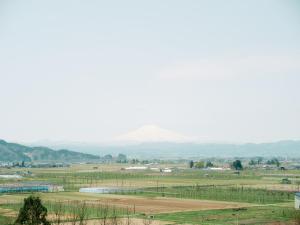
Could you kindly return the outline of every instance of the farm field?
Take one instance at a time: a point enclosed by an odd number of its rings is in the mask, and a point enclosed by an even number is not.
[[[124,171],[122,164],[85,164],[81,165],[73,165],[68,168],[26,168],[26,172],[31,175],[25,175],[23,179],[7,180],[1,180],[1,183],[10,183],[43,182],[64,186],[65,192],[36,193],[42,200],[48,211],[48,216],[54,225],[57,218],[57,209],[61,210],[61,224],[71,225],[75,214],[79,212],[81,207],[86,210],[86,225],[109,224],[158,224],[205,224],[210,225],[221,224],[293,224],[300,217],[299,212],[294,209],[294,194],[293,190],[297,190],[298,171],[283,171],[249,170],[245,170],[237,174],[232,171],[209,171],[193,169],[187,169],[185,164],[162,165],[160,166],[178,168],[167,174],[147,170],[143,171]],[[10,224],[14,219],[23,203],[23,199],[31,193],[2,193],[0,197],[0,224]],[[117,187],[121,190],[111,194],[81,193],[78,189],[83,187]],[[7,169],[1,168],[1,174],[24,172],[24,169]],[[292,176],[292,184],[281,184],[280,179]]]
[[[122,195],[100,194],[78,193],[68,192],[70,193],[44,193],[39,195],[44,201],[49,202],[57,202],[62,201],[66,203],[70,203],[76,201],[84,201],[91,206],[100,204],[107,205],[111,205],[116,206],[122,208],[127,208],[133,211],[141,213],[149,213],[172,212],[177,212],[193,210],[204,210],[219,209],[234,208],[249,207],[253,205],[246,203],[227,202],[221,201],[195,200],[187,199],[170,198],[156,197],[146,197],[134,196]],[[7,203],[7,205],[12,205],[21,201],[26,195],[14,195],[13,197],[9,195],[4,195],[1,202],[3,204]]]

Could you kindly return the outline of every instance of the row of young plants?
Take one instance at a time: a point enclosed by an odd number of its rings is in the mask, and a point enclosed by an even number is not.
[[[72,179],[80,181],[81,180],[100,180],[121,179],[131,179],[144,178],[146,174],[140,173],[136,173],[118,172],[79,172],[77,173],[73,172],[71,173],[49,173],[45,174],[45,173],[36,174],[35,178],[40,179],[61,179],[63,178],[68,179]]]
[[[198,185],[190,186],[156,187],[145,188],[127,192],[119,192],[119,194],[150,196],[174,197],[176,198],[199,199],[211,200],[230,201],[243,202],[264,204],[268,204],[284,202],[293,200],[294,196],[293,193],[281,191],[274,191],[263,189],[256,189],[247,187],[239,186],[227,186],[203,185],[205,186]]]
[[[241,171],[226,170],[222,171],[216,171],[201,169],[203,170],[195,169],[190,169],[192,170],[180,171],[174,175],[179,178],[181,177],[187,179],[203,179],[203,178],[207,179],[228,180],[250,180],[248,179],[259,180],[263,178],[262,174],[247,170]]]

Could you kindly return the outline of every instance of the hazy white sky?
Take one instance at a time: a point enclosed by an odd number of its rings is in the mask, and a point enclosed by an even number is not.
[[[232,141],[236,142],[253,141],[258,142],[285,139],[300,139],[300,4],[298,0],[251,0],[245,1],[201,0],[101,1],[20,1],[2,0],[0,4],[0,139],[27,141],[34,141],[42,139],[85,141],[109,141],[118,135],[147,124],[152,124],[178,132],[187,136],[197,137],[201,141]]]

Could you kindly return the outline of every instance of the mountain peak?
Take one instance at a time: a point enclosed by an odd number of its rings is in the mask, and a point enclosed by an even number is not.
[[[118,141],[140,142],[186,142],[190,140],[191,140],[191,138],[176,132],[170,130],[164,129],[156,125],[146,125],[137,129],[121,135],[114,138]]]

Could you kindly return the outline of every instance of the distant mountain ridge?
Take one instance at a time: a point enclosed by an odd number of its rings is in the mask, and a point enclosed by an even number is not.
[[[240,144],[218,143],[185,143],[163,142],[149,142],[134,144],[107,144],[69,143],[52,144],[48,142],[47,145],[55,149],[64,148],[73,149],[77,151],[100,155],[111,154],[115,155],[119,153],[123,153],[130,157],[147,158],[160,158],[169,159],[188,158],[211,157],[253,157],[257,156],[270,157],[300,157],[300,141],[296,140],[283,140],[283,141],[264,143],[250,143]]]
[[[9,143],[3,140],[0,140],[0,161],[4,162],[21,161],[31,162],[32,161],[62,161],[67,162],[74,161],[78,162],[101,159],[100,157],[95,155],[85,153],[81,153],[64,149],[56,150],[51,149],[46,147],[30,147],[22,145],[15,143]]]
[[[270,157],[300,157],[300,141],[288,140],[266,143],[247,143],[243,144],[213,143],[183,143],[161,142],[130,144],[104,144],[72,143],[53,143],[49,142],[45,143],[40,143],[37,145],[46,145],[51,148],[43,147],[30,147],[23,145],[12,143],[8,143],[0,139],[0,161],[68,161],[66,162],[75,161],[79,162],[86,161],[91,161],[101,159],[101,157],[94,155],[103,155],[108,154],[117,155],[120,153],[126,154],[129,158],[135,158],[148,159],[152,158],[161,159],[181,159],[211,157],[253,157],[257,156]],[[76,152],[63,149],[72,149],[78,152]]]

